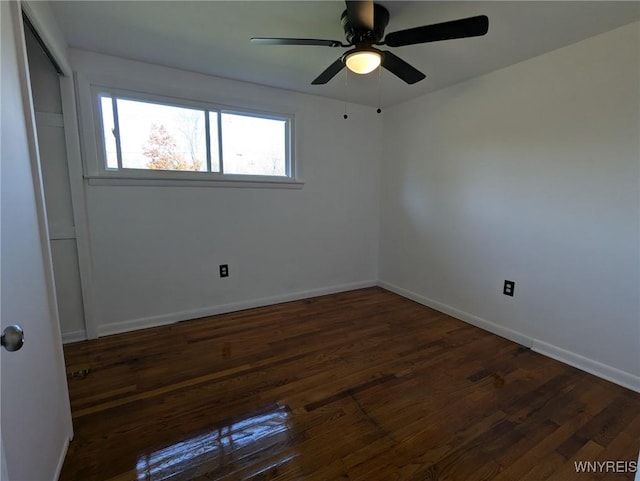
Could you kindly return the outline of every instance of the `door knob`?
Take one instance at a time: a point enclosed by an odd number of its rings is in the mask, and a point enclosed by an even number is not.
[[[17,325],[11,325],[4,329],[1,338],[1,345],[6,349],[11,352],[19,350],[23,346],[24,342],[24,335],[23,331],[21,327]]]

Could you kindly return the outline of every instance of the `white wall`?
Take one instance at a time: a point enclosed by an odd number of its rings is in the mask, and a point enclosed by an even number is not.
[[[381,175],[380,279],[385,286],[518,341],[547,354],[640,390],[640,312],[639,308],[640,260],[639,136],[640,128],[640,23],[636,23],[386,110],[384,119],[385,143]],[[516,282],[514,298],[502,295],[502,283],[506,278]]]
[[[251,306],[376,284],[377,276],[379,143],[382,121],[373,108],[349,105],[349,120],[342,119],[344,104],[336,101],[120,59],[72,49],[71,64],[78,73],[85,155],[95,155],[87,139],[93,134],[86,99],[87,85],[97,78],[114,86],[140,90],[154,89],[174,96],[295,114],[298,168],[305,185],[300,189],[86,185],[95,296],[95,320],[100,335]],[[230,278],[219,279],[218,265],[229,264]]]

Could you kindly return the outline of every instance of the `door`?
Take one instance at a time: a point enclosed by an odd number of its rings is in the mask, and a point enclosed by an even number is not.
[[[35,132],[28,80],[21,11],[19,3],[0,1],[0,39],[1,51],[0,86],[1,90],[0,145],[0,316],[1,330],[12,324],[20,324],[25,334],[24,346],[14,353],[0,348],[1,453],[6,460],[0,472],[11,481],[49,481],[57,478],[71,434],[71,418],[52,274]]]

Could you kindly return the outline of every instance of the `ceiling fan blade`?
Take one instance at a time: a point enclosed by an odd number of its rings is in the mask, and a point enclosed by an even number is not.
[[[267,45],[298,45],[317,46],[340,47],[345,47],[350,46],[342,44],[342,42],[334,40],[313,39],[291,38],[281,38],[259,37],[254,37],[249,40],[254,44]]]
[[[374,30],[374,4],[373,0],[346,0],[347,14],[347,18],[351,26],[357,29],[362,28],[369,30]]]
[[[388,51],[384,51],[381,65],[395,75],[404,81],[409,84],[413,84],[422,80],[427,76],[400,58]]]
[[[488,30],[488,17],[484,15],[472,17],[408,29],[389,33],[385,38],[384,42],[387,46],[396,47],[423,43],[485,35]]]
[[[341,58],[339,58],[334,62],[326,69],[315,79],[312,81],[312,85],[316,85],[325,84],[328,82],[343,69],[345,65]]]

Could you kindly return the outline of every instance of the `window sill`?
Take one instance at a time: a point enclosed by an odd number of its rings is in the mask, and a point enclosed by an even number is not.
[[[229,188],[252,188],[275,189],[301,189],[304,185],[303,181],[285,178],[267,178],[252,176],[241,176],[223,179],[218,177],[214,179],[192,178],[177,179],[122,176],[84,176],[89,186],[138,186],[161,187],[206,187]]]

